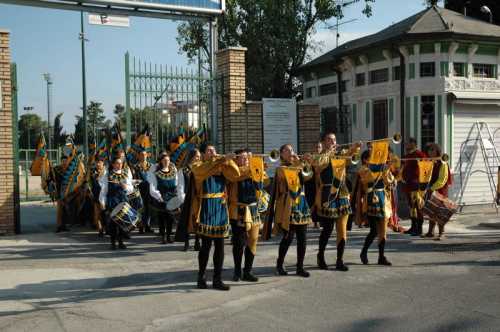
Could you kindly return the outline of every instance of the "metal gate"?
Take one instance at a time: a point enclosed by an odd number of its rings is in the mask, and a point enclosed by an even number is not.
[[[209,111],[211,103],[210,85],[211,81],[209,75],[202,72],[200,65],[197,70],[176,67],[160,64],[156,64],[132,57],[126,52],[125,58],[126,105],[125,110],[130,118],[130,128],[127,128],[127,137],[131,137],[148,125],[153,135],[153,145],[156,153],[165,147],[171,137],[177,133],[181,126],[188,131],[193,131],[205,124],[209,125]]]

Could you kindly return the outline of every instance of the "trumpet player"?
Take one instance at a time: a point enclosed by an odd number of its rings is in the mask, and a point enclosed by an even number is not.
[[[410,159],[403,162],[403,166],[402,177],[404,185],[403,186],[403,190],[406,194],[410,211],[411,227],[405,233],[414,236],[418,236],[422,235],[423,219],[422,207],[420,203],[423,199],[419,181],[419,169],[417,159],[425,158],[426,154],[418,149],[417,148],[417,142],[415,138],[410,138],[406,144],[406,154],[403,159]]]
[[[336,237],[337,251],[336,270],[343,271],[348,271],[348,267],[344,263],[343,258],[347,237],[347,224],[349,215],[352,213],[350,202],[350,194],[346,184],[346,171],[347,159],[339,159],[340,163],[336,163],[332,162],[337,147],[335,134],[328,132],[321,137],[323,148],[322,153],[313,161],[316,183],[316,190],[315,207],[319,222],[322,228],[319,240],[319,250],[317,256],[317,264],[320,269],[327,270],[328,266],[325,259],[325,250],[334,227],[336,225]]]
[[[284,144],[280,149],[281,166],[277,168],[274,180],[274,187],[271,200],[269,217],[271,222],[274,217],[275,221],[273,229],[273,233],[282,232],[282,239],[280,243],[276,269],[278,275],[287,275],[288,273],[284,267],[284,262],[286,254],[293,240],[295,235],[297,235],[297,260],[296,271],[297,275],[307,278],[311,275],[304,268],[303,264],[306,251],[306,238],[307,226],[311,221],[310,210],[306,200],[303,186],[304,180],[307,180],[300,170],[300,161],[290,144]]]
[[[232,233],[232,240],[234,264],[234,270],[233,281],[237,281],[242,280],[252,282],[257,282],[258,278],[252,274],[253,263],[256,252],[260,226],[261,222],[260,215],[257,208],[257,201],[258,189],[263,187],[263,182],[257,182],[257,179],[253,179],[250,167],[250,156],[249,151],[245,149],[235,151],[236,161],[240,171],[240,176],[228,184],[228,207]],[[242,267],[243,253],[245,258],[244,268],[242,274]]]
[[[193,165],[192,172],[195,182],[194,194],[191,203],[189,222],[194,223],[197,234],[200,236],[202,242],[198,257],[199,267],[197,287],[201,289],[206,289],[207,285],[205,277],[205,273],[208,262],[211,247],[213,242],[215,248],[214,253],[214,259],[213,289],[228,291],[230,287],[223,283],[221,276],[224,257],[224,238],[228,237],[229,227],[229,222],[227,206],[227,200],[226,181],[236,181],[240,175],[238,167],[232,159],[232,156],[218,156],[215,147],[209,144],[203,144],[199,150],[202,154],[203,162]],[[193,227],[188,225],[189,228]]]

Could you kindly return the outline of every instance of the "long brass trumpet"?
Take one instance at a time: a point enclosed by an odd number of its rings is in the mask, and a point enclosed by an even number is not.
[[[419,160],[440,160],[444,162],[450,161],[449,160],[449,155],[446,153],[439,157],[434,157],[412,158],[403,158],[399,159],[402,161]]]
[[[312,176],[314,171],[313,170],[312,165],[306,161],[302,159],[298,159],[295,163],[292,164],[292,166],[283,166],[290,169],[294,169],[299,170],[304,177],[308,177]]]
[[[252,156],[262,157],[266,157],[270,159],[268,160],[273,163],[279,161],[280,157],[280,153],[279,150],[275,149],[273,149],[267,154],[253,154],[252,152]]]

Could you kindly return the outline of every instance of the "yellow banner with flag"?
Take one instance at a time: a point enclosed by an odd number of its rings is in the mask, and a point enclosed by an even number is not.
[[[252,180],[259,183],[264,181],[264,162],[262,157],[258,156],[252,156],[249,161]]]
[[[368,162],[369,164],[378,165],[386,164],[389,154],[389,140],[381,140],[379,141],[375,141],[371,143],[372,149],[369,158]]]
[[[331,158],[330,161],[333,172],[334,177],[340,180],[344,179],[345,178],[346,170],[346,159],[341,158],[339,159]]]
[[[431,179],[432,175],[433,168],[434,162],[431,160],[418,160],[419,178],[419,183],[429,183]]]
[[[300,183],[299,174],[298,175],[299,170],[295,169],[287,168],[286,167],[282,169],[287,183],[289,191],[296,193],[299,191],[300,187]]]

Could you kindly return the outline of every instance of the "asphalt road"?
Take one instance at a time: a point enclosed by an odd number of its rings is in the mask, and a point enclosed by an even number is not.
[[[24,235],[0,238],[0,331],[268,331],[500,331],[500,218],[490,212],[462,215],[448,225],[448,239],[440,242],[390,233],[386,255],[393,263],[392,267],[376,266],[377,254],[375,244],[369,254],[370,265],[362,266],[359,259],[361,245],[367,230],[357,228],[350,232],[345,259],[350,268],[349,272],[321,271],[315,267],[319,231],[311,228],[309,232],[306,266],[312,275],[307,279],[294,276],[295,246],[290,248],[286,262],[290,275],[286,277],[274,276],[278,239],[260,243],[255,263],[255,273],[261,278],[257,284],[228,282],[232,287],[229,292],[196,289],[197,254],[193,251],[181,252],[182,244],[160,245],[157,237],[134,234],[126,251],[110,251],[106,242],[87,229],[74,228],[71,233],[52,234],[53,209],[48,205],[23,205]],[[227,241],[224,280],[230,280],[232,273],[231,247]],[[335,262],[334,237],[327,251],[327,259],[331,265]]]

